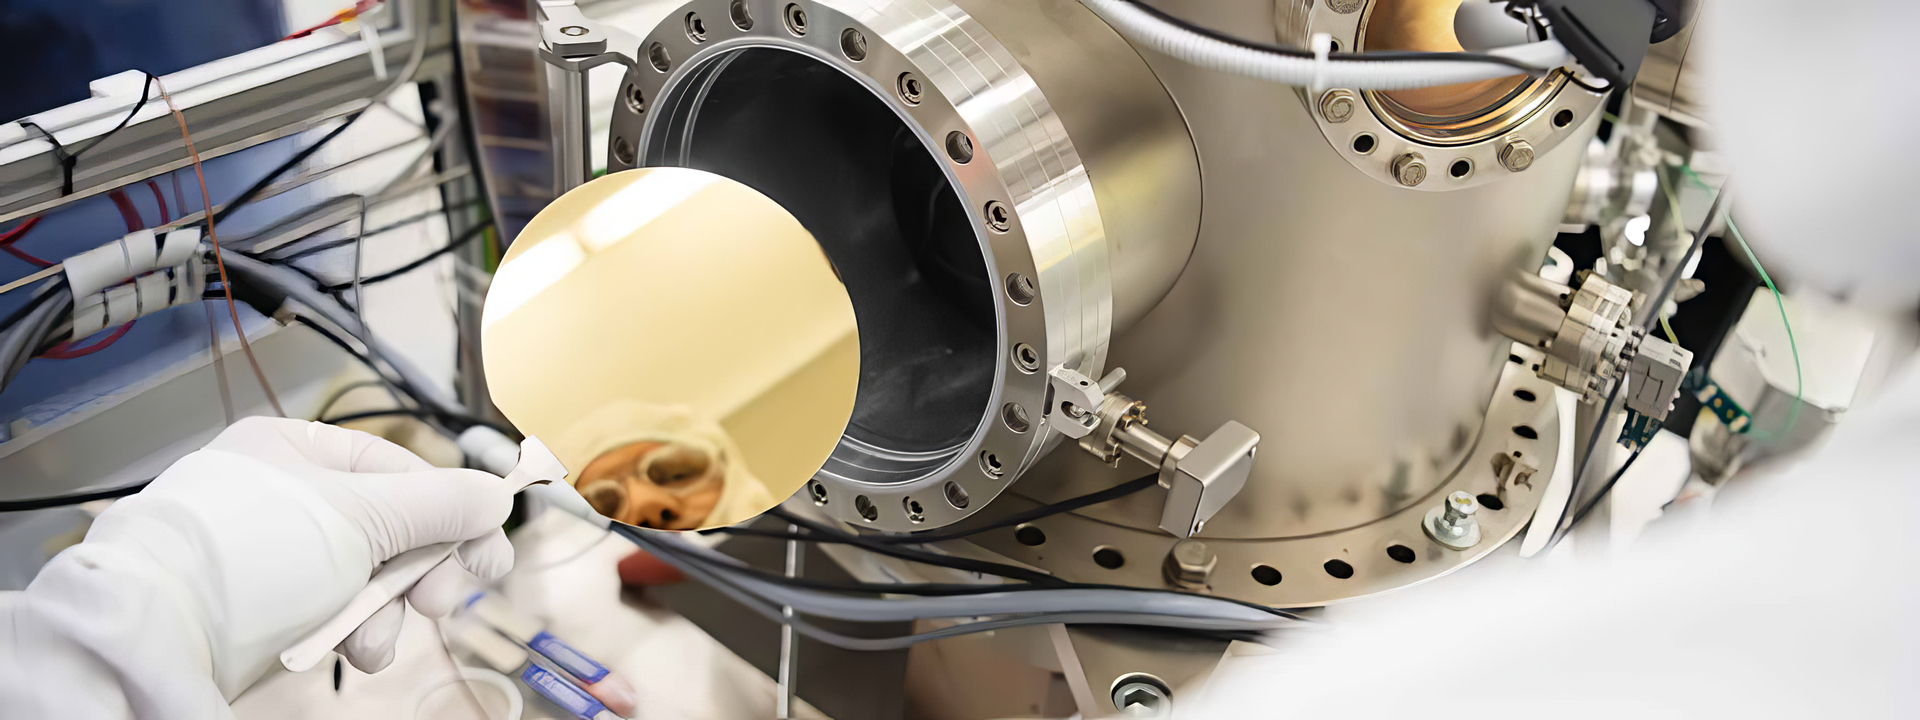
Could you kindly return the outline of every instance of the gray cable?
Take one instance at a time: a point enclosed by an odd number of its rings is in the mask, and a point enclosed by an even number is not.
[[[810,589],[790,587],[739,572],[728,580],[747,591],[776,605],[789,606],[812,615],[850,620],[881,621],[1068,612],[1114,613],[1165,618],[1187,627],[1184,621],[1216,621],[1230,624],[1232,629],[1265,629],[1294,621],[1267,612],[1208,598],[1172,593],[1142,593],[1102,588],[1071,588],[892,599],[853,597]],[[693,546],[678,539],[631,533],[632,541],[664,554],[684,554],[703,558],[716,568],[734,566],[734,560],[713,550]]]
[[[822,628],[800,617],[791,618],[795,629],[817,640],[850,650],[867,651],[897,649],[932,640],[994,630],[1045,624],[1100,624],[1133,625],[1227,632],[1263,632],[1289,626],[1285,624],[1251,623],[1228,620],[1133,613],[1064,611],[1058,612],[1023,614],[974,622],[922,633],[884,638],[863,638],[846,635]],[[777,623],[786,623],[779,607],[760,596],[736,586],[716,568],[699,562],[691,562],[672,553],[684,548],[655,548],[663,551],[658,556],[759,614]],[[646,548],[653,539],[629,532],[623,533],[629,540]],[[880,600],[884,603],[904,603],[908,600]],[[1034,590],[1031,594],[1058,592]],[[874,620],[878,618],[850,618],[856,620]],[[796,610],[806,611],[796,604]]]
[[[0,390],[9,385],[62,318],[70,316],[72,305],[71,291],[62,285],[18,321],[7,332],[0,344]]]

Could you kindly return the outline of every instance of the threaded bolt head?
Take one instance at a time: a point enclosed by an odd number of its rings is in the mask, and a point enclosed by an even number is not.
[[[1217,563],[1217,556],[1202,540],[1186,539],[1178,542],[1171,548],[1163,566],[1166,578],[1175,585],[1197,589],[1205,586],[1212,571]]]
[[[1396,158],[1392,165],[1393,174],[1398,182],[1404,186],[1411,187],[1420,185],[1426,179],[1427,171],[1423,156],[1416,152],[1408,152]]]
[[[1529,168],[1535,158],[1535,151],[1527,141],[1519,139],[1513,139],[1503,146],[1498,155],[1500,161],[1505,168],[1512,172],[1520,172]]]
[[[1355,108],[1356,100],[1352,92],[1344,89],[1334,89],[1324,92],[1319,103],[1319,110],[1324,120],[1330,123],[1343,123],[1352,118]]]

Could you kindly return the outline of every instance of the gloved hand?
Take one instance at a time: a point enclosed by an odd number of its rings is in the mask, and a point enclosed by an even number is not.
[[[512,566],[512,550],[500,528],[510,510],[512,490],[502,478],[474,470],[436,468],[398,446],[365,433],[301,420],[249,418],[235,424],[202,449],[178,461],[143,491],[113,505],[98,517],[84,542],[57,556],[13,604],[15,636],[0,635],[18,646],[47,631],[86,650],[91,664],[106,663],[124,690],[129,708],[138,716],[190,715],[206,705],[205,682],[197,693],[182,676],[211,677],[220,697],[229,701],[278,664],[276,656],[340,609],[367,581],[380,563],[404,551],[433,543],[463,541],[450,562],[429,573],[405,599],[430,617],[450,611],[470,581],[466,573],[496,579]],[[355,667],[371,672],[390,664],[405,608],[398,599],[363,624],[339,649]],[[10,605],[0,601],[0,626]]]

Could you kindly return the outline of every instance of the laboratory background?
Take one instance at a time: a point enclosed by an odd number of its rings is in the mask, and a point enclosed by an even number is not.
[[[1920,714],[1920,270],[1917,6],[1890,0],[332,0],[8,0],[0,11],[0,508],[0,717],[592,720],[673,718],[1910,717]]]

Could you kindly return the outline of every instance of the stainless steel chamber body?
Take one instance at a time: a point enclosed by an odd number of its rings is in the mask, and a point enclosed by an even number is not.
[[[1075,1],[836,0],[816,2],[697,0],[680,8],[642,42],[613,125],[611,168],[680,163],[737,177],[782,202],[819,238],[853,293],[863,345],[861,398],[845,440],[810,491],[822,510],[851,524],[898,532],[969,523],[1096,490],[1149,471],[1143,466],[1108,467],[1076,450],[1047,453],[1059,440],[1048,428],[1045,373],[1059,365],[1096,378],[1111,367],[1126,367],[1125,393],[1145,401],[1152,426],[1175,435],[1242,421],[1264,437],[1247,486],[1199,535],[1220,557],[1203,584],[1215,592],[1277,605],[1313,605],[1399,587],[1456,569],[1513,536],[1534,509],[1558,447],[1551,389],[1530,372],[1537,356],[1496,336],[1487,309],[1508,273],[1538,267],[1565,207],[1581,149],[1596,127],[1600,95],[1558,75],[1514,88],[1478,117],[1421,116],[1379,94],[1330,88],[1318,93],[1204,70],[1133,47]],[[979,545],[1077,580],[1159,586],[1170,537],[1156,529],[1165,493],[1156,489],[1033,524],[1044,533],[984,532]],[[1291,41],[1325,31],[1344,47],[1365,48],[1375,3],[1156,2],[1167,13],[1247,38]],[[1420,516],[1455,489],[1504,507],[1482,514],[1485,541],[1458,551],[1421,536]],[[1321,101],[1348,92],[1344,114]],[[1417,184],[1404,172],[1415,160],[1425,169]]]

